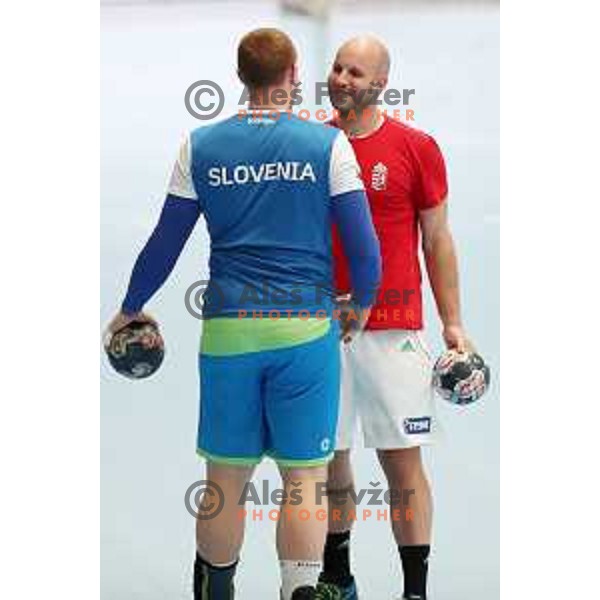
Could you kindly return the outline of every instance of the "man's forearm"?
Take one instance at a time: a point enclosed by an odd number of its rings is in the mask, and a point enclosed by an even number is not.
[[[437,306],[439,316],[444,326],[461,325],[458,263],[453,239],[450,231],[446,230],[438,235],[423,248],[428,275]]]

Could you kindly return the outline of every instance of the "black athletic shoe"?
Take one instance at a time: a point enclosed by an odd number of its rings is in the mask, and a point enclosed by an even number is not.
[[[311,586],[305,586],[296,589],[293,593],[291,600],[344,600],[344,599],[338,587],[330,584],[319,582],[315,588]]]
[[[293,592],[291,600],[316,600],[316,591],[314,587],[310,586],[304,586],[299,588],[298,588]]]
[[[343,592],[336,586],[328,583],[318,582],[316,588],[315,600],[344,600]]]
[[[321,573],[319,580],[321,584],[330,586],[337,589],[340,595],[340,600],[358,600],[358,594],[356,585],[354,577],[351,577],[345,585],[341,585],[333,581],[329,580],[325,574]]]

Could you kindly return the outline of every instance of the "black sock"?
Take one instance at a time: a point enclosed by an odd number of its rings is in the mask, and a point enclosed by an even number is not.
[[[323,568],[325,580],[328,582],[343,586],[349,585],[353,580],[350,568],[350,531],[340,533],[329,533],[327,536],[324,553]]]
[[[237,566],[237,561],[231,565],[222,567],[212,565],[206,561],[197,553],[194,566],[194,600],[233,600],[234,596],[234,577]]]
[[[426,596],[428,565],[428,559],[430,551],[430,545],[414,545],[412,546],[399,546],[400,554],[404,576],[404,593],[405,597],[410,598],[414,596],[422,600],[426,600]]]

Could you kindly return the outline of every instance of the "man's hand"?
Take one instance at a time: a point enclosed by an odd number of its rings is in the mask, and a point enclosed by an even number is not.
[[[158,327],[158,325],[154,318],[147,314],[142,312],[127,314],[119,312],[110,322],[105,332],[104,339],[104,347],[109,347],[111,337],[118,331],[122,329],[132,322],[151,323]]]
[[[353,304],[350,295],[346,294],[336,298],[336,308],[340,313],[339,320],[340,318],[341,333],[340,338],[344,344],[348,344],[363,330],[367,323],[369,315],[369,309],[362,309]]]
[[[475,351],[473,345],[467,336],[462,326],[458,325],[449,325],[444,327],[443,332],[443,338],[448,349],[454,349],[460,353],[471,352]]]

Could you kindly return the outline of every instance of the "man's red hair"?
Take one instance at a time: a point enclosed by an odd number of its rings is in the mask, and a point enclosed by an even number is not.
[[[243,83],[249,88],[253,89],[262,88],[281,82],[287,69],[295,64],[297,55],[295,48],[290,38],[282,31],[272,28],[262,28],[250,32],[243,37],[238,48],[238,74]]]

